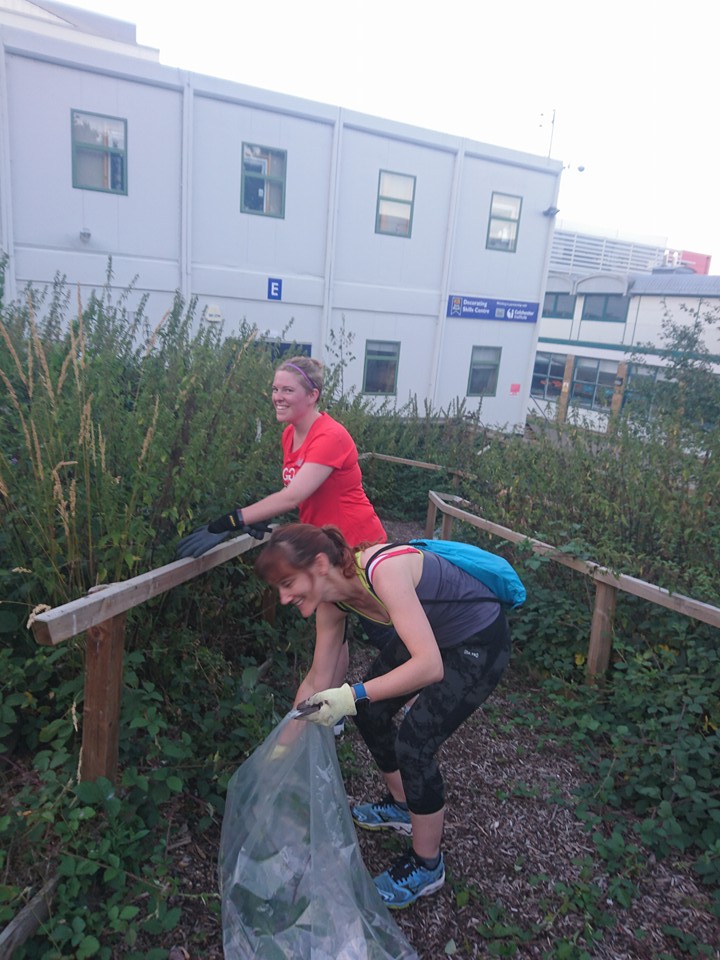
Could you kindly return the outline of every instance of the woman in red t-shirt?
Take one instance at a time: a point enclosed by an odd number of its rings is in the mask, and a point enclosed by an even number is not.
[[[234,510],[180,540],[177,557],[198,557],[236,532],[246,532],[261,539],[268,530],[263,522],[298,507],[300,521],[318,526],[333,524],[341,530],[346,541],[352,546],[386,542],[386,534],[378,517],[363,488],[356,446],[346,428],[318,408],[324,381],[323,365],[317,360],[303,356],[296,356],[281,363],[276,371],[272,388],[272,398],[278,422],[286,424],[282,437],[283,461],[283,488],[252,504]]]

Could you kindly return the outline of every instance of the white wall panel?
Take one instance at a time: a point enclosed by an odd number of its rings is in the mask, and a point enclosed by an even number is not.
[[[176,91],[24,57],[10,56],[7,63],[8,114],[11,133],[10,147],[15,243],[85,252],[79,233],[83,227],[91,231],[88,254],[105,253],[164,259],[178,258],[180,246],[181,98]],[[71,109],[127,119],[128,196],[72,188]]]

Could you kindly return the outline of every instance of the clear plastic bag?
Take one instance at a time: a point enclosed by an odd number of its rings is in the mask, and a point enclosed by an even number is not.
[[[219,867],[225,960],[399,960],[419,960],[385,906],[362,860],[337,759],[332,728],[303,722],[299,735],[286,749],[276,750],[290,721],[287,716],[235,773],[229,784],[221,837]]]

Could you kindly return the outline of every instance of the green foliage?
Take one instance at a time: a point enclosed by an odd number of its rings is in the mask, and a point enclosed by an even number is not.
[[[61,874],[51,922],[18,953],[18,960],[75,956],[161,956],[162,950],[137,946],[174,928],[186,897],[171,872],[166,825],[187,821],[197,837],[218,831],[228,777],[286,710],[311,653],[311,627],[282,609],[273,628],[262,617],[262,588],[245,557],[139,608],[128,616],[118,785],[76,783],[83,696],[83,638],[49,649],[37,648],[24,626],[34,608],[82,596],[92,585],[122,579],[171,561],[177,537],[214,514],[278,488],[280,436],[269,399],[272,358],[249,323],[229,338],[197,321],[194,304],[176,299],[165,317],[152,327],[141,308],[130,314],[127,293],[113,301],[108,285],[68,318],[70,297],[60,277],[46,296],[29,289],[23,303],[3,307],[0,330],[0,744],[8,762],[0,829],[0,924],[8,921],[26,901],[30,887],[20,877],[42,883],[41,864]],[[532,438],[494,435],[459,401],[443,411],[373,402],[346,390],[342,375],[352,356],[352,339],[341,332],[328,346],[332,361],[324,398],[329,411],[348,426],[360,449],[440,465],[433,471],[371,459],[362,463],[368,492],[384,518],[424,520],[429,487],[465,496],[472,511],[573,555],[720,604],[719,432],[703,429],[715,414],[700,398],[694,369],[676,369],[684,410],[693,409],[691,431],[672,404],[640,432],[629,416],[604,437],[572,424],[535,426]],[[509,556],[529,590],[526,606],[512,615],[516,665],[533,688],[541,686],[553,707],[550,718],[529,712],[512,723],[548,724],[577,751],[591,780],[577,807],[613,880],[602,893],[624,906],[634,897],[641,841],[659,854],[686,858],[709,887],[720,881],[720,678],[716,631],[635,598],[621,597],[615,617],[613,662],[605,683],[585,684],[585,662],[594,598],[590,580],[537,554],[457,526],[454,534]],[[605,924],[595,880],[581,862],[576,884],[554,890],[547,912],[571,911],[581,919],[581,935],[555,944],[553,957],[586,957]],[[495,904],[477,929],[492,956],[512,956],[517,943],[539,932],[518,927]],[[668,932],[689,955],[702,955],[702,946]],[[624,812],[633,817],[637,834],[621,825]],[[208,905],[217,910],[216,891],[207,891]],[[458,889],[458,905],[472,896]]]
[[[679,303],[679,316],[671,310],[665,301],[661,332],[662,353],[665,364],[662,377],[656,382],[649,377],[636,377],[631,381],[632,391],[628,399],[626,414],[634,419],[641,416],[645,430],[660,433],[673,445],[681,444],[701,454],[709,455],[714,445],[710,435],[720,423],[720,379],[713,370],[716,359],[705,342],[715,328],[720,328],[720,308],[703,304],[692,310],[686,303]],[[633,359],[642,364],[642,346],[654,348],[656,344],[640,344]]]
[[[573,745],[578,757],[591,776],[590,784],[581,794],[584,803],[608,809],[629,810],[637,817],[637,837],[660,857],[678,853],[696,862],[697,872],[709,886],[720,884],[720,799],[720,674],[716,641],[711,631],[683,621],[684,629],[661,632],[661,616],[653,617],[655,629],[646,634],[639,631],[625,641],[616,638],[610,678],[594,685],[585,684],[578,666],[584,659],[572,652],[571,635],[565,634],[567,655],[563,662],[546,651],[547,637],[525,635],[519,657],[537,677],[538,664],[545,670],[544,688],[554,706],[552,722]],[[562,651],[562,628],[551,649]],[[603,849],[611,851],[609,840]]]
[[[93,783],[76,783],[77,753],[76,706],[82,681],[81,665],[75,664],[75,683],[53,687],[47,661],[54,656],[57,667],[60,651],[40,651],[33,666],[46,664],[45,686],[56,694],[53,714],[36,708],[32,717],[22,716],[27,742],[17,740],[16,758],[22,759],[26,745],[32,755],[32,772],[8,795],[7,814],[0,818],[0,845],[7,853],[2,868],[7,878],[40,875],[46,863],[60,879],[54,898],[53,918],[17,953],[18,960],[82,955],[108,957],[133,949],[139,937],[161,938],[179,922],[184,900],[181,878],[173,875],[167,840],[190,824],[197,836],[218,831],[223,811],[226,785],[239,761],[263,740],[290,702],[263,681],[263,669],[242,649],[222,650],[199,643],[196,637],[180,630],[126,655],[120,732],[120,774],[116,788],[103,779]],[[9,920],[23,903],[26,886],[5,881],[0,902],[0,922]],[[0,668],[13,663],[10,651],[1,651]],[[217,901],[216,889],[204,892],[211,904]],[[305,636],[295,633],[295,642],[302,645]],[[6,699],[13,705],[17,698],[11,691]],[[259,643],[264,629],[258,624]],[[293,639],[291,624],[286,633]]]
[[[9,559],[2,572],[12,600],[29,610],[39,602],[55,605],[80,595],[94,584],[124,579],[172,558],[172,544],[198,520],[226,508],[229,489],[239,503],[266,488],[277,445],[277,429],[268,398],[271,369],[268,353],[254,346],[257,331],[244,323],[237,337],[223,341],[215,329],[196,322],[194,302],[186,306],[179,298],[154,329],[146,322],[142,306],[131,315],[124,296],[114,303],[109,286],[91,297],[71,321],[63,318],[68,299],[59,280],[48,304],[30,288],[24,304],[8,307],[0,321],[0,334],[4,347],[0,361],[0,452],[0,555]]]

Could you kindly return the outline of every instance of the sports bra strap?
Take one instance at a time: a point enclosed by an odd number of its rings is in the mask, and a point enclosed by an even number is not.
[[[365,575],[368,584],[375,594],[371,579],[372,573],[380,563],[389,558],[414,553],[422,553],[419,549],[408,544],[394,543],[383,547],[374,554],[368,561],[365,567]]]

